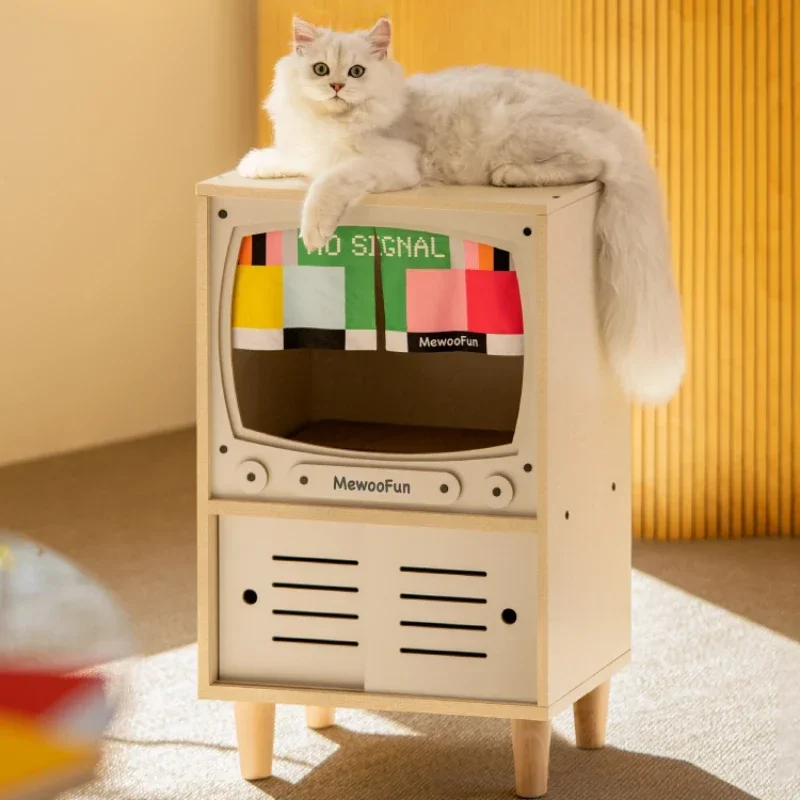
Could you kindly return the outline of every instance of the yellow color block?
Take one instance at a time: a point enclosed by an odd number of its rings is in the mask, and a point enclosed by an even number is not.
[[[42,725],[18,715],[2,714],[0,721],[0,797],[29,783],[33,784],[57,782],[61,774],[66,780],[70,776],[92,768],[97,759],[97,750],[83,746],[65,744],[51,737],[48,730]]]
[[[233,298],[232,326],[238,328],[283,329],[283,293],[282,266],[253,266],[239,265],[237,269]]]

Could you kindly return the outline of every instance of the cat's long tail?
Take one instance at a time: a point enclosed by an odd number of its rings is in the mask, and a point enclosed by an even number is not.
[[[597,278],[597,294],[601,327],[608,358],[625,391],[639,402],[659,404],[666,402],[678,391],[685,371],[685,359],[680,300],[671,269],[669,238],[657,175],[640,153],[635,151],[614,164],[607,164],[602,177],[604,184],[596,221],[596,229],[599,241],[599,266]]]

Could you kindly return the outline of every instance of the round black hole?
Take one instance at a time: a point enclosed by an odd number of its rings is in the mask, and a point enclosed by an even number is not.
[[[517,615],[514,609],[507,608],[502,611],[501,616],[503,622],[510,625],[515,623],[517,619]]]
[[[499,487],[495,487],[492,491],[493,496],[495,497],[499,497],[502,493],[500,488]]]
[[[256,476],[254,472],[249,472],[246,477],[249,482],[253,482],[256,480]]]
[[[528,463],[524,464],[523,468],[526,473],[530,473],[533,469],[532,464]]]
[[[218,216],[223,219],[227,218],[228,214],[228,213],[225,209],[221,209],[218,213]]]
[[[299,481],[301,485],[305,485],[308,483],[308,479],[307,476],[301,476],[299,480]]]
[[[569,511],[566,511],[565,514],[565,519],[568,520],[569,520],[570,516]]]
[[[448,485],[444,484],[440,484],[440,489],[441,493],[446,493],[450,490],[449,489]]]
[[[616,491],[616,483],[614,482],[612,482],[611,487],[612,491]]]
[[[242,597],[245,603],[251,605],[255,604],[258,599],[258,595],[254,590],[250,589],[246,589],[243,593]]]
[[[532,232],[531,228],[529,227],[525,227],[523,230],[523,234],[526,236],[531,236]]]
[[[227,453],[228,449],[228,447],[224,445],[221,445],[219,449],[219,452],[223,454]]]

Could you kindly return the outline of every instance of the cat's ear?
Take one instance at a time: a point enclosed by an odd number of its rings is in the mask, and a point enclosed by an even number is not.
[[[300,53],[317,39],[320,34],[320,30],[310,23],[297,16],[293,17],[293,45],[295,52]]]
[[[391,24],[388,17],[384,17],[379,20],[366,35],[372,55],[379,59],[385,59],[388,55],[389,49],[391,42]]]

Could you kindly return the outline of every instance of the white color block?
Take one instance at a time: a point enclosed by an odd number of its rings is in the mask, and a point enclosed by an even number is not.
[[[282,350],[284,345],[284,331],[281,329],[232,328],[232,345],[234,349],[251,350]]]
[[[341,267],[328,267],[288,266],[283,268],[283,311],[285,328],[304,328],[340,330],[345,328],[345,270]]]

